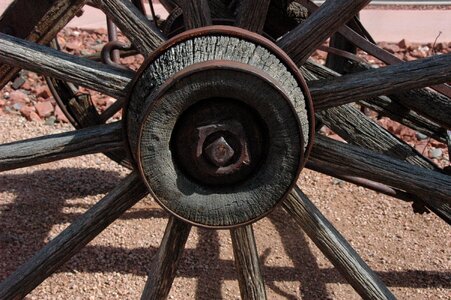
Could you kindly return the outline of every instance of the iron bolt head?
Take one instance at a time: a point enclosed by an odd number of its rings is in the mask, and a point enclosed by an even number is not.
[[[223,167],[228,165],[235,152],[231,146],[227,142],[224,137],[221,136],[205,148],[205,153],[207,157],[212,163],[218,167]]]

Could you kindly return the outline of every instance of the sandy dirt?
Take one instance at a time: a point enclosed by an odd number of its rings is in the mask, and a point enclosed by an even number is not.
[[[451,237],[449,226],[432,214],[418,215],[413,213],[410,205],[305,169],[298,182],[321,210],[357,250],[363,258],[400,299],[449,299],[451,294]],[[129,172],[102,155],[92,155],[6,172],[0,174],[0,246],[2,258],[0,262],[0,279],[4,278],[91,206],[110,190]],[[147,270],[157,249],[169,215],[150,198],[146,198],[126,213],[28,296],[27,299],[138,299],[145,283]],[[261,264],[269,299],[360,299],[345,280],[312,243],[293,223],[291,218],[281,209],[277,209],[270,216],[254,224]],[[234,268],[230,237],[228,231],[194,229],[190,235],[186,250],[170,295],[169,299],[239,299],[239,291]],[[70,126],[57,123],[51,126],[28,121],[17,115],[0,116],[0,143],[69,130]]]

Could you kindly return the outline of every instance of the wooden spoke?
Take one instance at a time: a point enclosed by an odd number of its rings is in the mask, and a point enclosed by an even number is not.
[[[164,42],[165,38],[156,26],[151,22],[128,0],[91,0],[109,17],[110,17],[121,30],[130,40],[132,44],[136,47],[138,51],[146,57]]]
[[[177,267],[184,250],[186,242],[188,238],[191,229],[191,225],[171,216],[169,219],[160,247],[153,260],[146,284],[141,299],[166,299],[171,287],[176,274]]]
[[[338,78],[315,81],[309,84],[309,88],[313,98],[316,112],[332,107],[376,96],[393,93],[420,87],[451,81],[451,54],[444,54],[423,59],[389,66],[382,68],[369,70],[347,75]],[[450,115],[451,111],[451,101],[443,101],[440,108],[445,111]]]
[[[254,32],[261,33],[265,24],[267,13],[268,15],[268,10],[271,0],[241,0],[239,6],[238,14],[234,25]]]
[[[86,0],[57,0],[53,1],[43,0],[34,0],[31,6],[29,0],[15,0],[5,11],[0,18],[0,32],[6,33],[41,44],[48,44],[56,35],[75,15],[83,6]],[[0,90],[21,70],[15,66],[5,65],[0,65]]]
[[[57,134],[6,144],[0,145],[0,171],[8,170],[40,164],[67,158],[88,154],[103,152],[120,149],[124,148],[122,133],[122,124],[119,122],[106,125],[102,125],[65,133]]]
[[[441,126],[400,104],[385,96],[371,98],[364,101],[360,101],[360,103],[378,113],[379,115],[388,117],[416,131],[420,132],[441,142],[445,142],[445,135]],[[412,101],[413,103],[416,99],[415,97]]]
[[[21,299],[25,296],[79,251],[109,225],[148,193],[146,186],[142,183],[138,174],[132,173],[125,178],[120,184],[60,234],[45,246],[28,261],[0,284],[0,299]]]
[[[427,89],[421,89],[398,93],[390,95],[390,98],[386,96],[372,97],[359,102],[383,115],[387,116],[394,120],[411,128],[434,138],[442,142],[446,141],[445,140],[443,129],[440,125],[435,123],[427,118],[422,116],[424,114],[429,116],[433,119],[440,117],[439,121],[442,125],[451,122],[449,118],[440,112],[435,112],[435,107],[440,107],[446,104],[444,96]],[[304,77],[309,81],[327,78],[332,78],[341,76],[340,74],[324,66],[317,64],[309,59],[301,68]],[[419,113],[412,110],[414,106],[421,106],[423,110],[418,109]]]
[[[260,270],[257,247],[256,246],[252,225],[241,226],[230,230],[231,235],[235,260],[235,266],[238,273],[240,290],[242,299],[266,299],[266,295],[264,283]]]
[[[317,116],[321,121],[344,139],[350,143],[361,146],[368,149],[410,162],[411,163],[432,170],[439,170],[432,162],[425,158],[413,148],[383,128],[359,111],[350,105],[343,105],[338,107],[330,108],[318,113]],[[314,74],[307,70],[303,70],[309,79],[318,79]],[[324,77],[331,77],[335,75],[324,75]]]
[[[351,144],[357,145],[376,152],[385,154],[391,157],[406,161],[414,165],[439,172],[439,168],[429,160],[419,153],[413,148],[384,129],[353,107],[349,105],[344,105],[339,107],[329,109],[318,114],[319,119]],[[434,206],[423,201],[423,197],[419,197],[393,190],[389,187],[382,187],[382,192],[385,190],[388,195],[405,200],[414,201],[419,201],[436,214],[448,223],[450,223],[451,219]],[[329,175],[340,177],[345,180],[374,189],[374,184],[378,185],[375,190],[380,191],[381,185],[377,183],[370,183],[362,178],[356,181],[354,177],[343,174],[339,174],[329,173]]]
[[[409,163],[367,150],[356,146],[335,141],[329,138],[322,136],[317,136],[313,148],[310,159],[319,166],[323,165],[329,168],[334,168],[335,172],[338,174],[360,177],[401,189],[411,194],[417,195],[432,208],[434,212],[438,212],[447,220],[451,220],[451,177],[441,173],[412,165]]]
[[[52,77],[64,80],[99,91],[116,98],[124,98],[127,94],[126,87],[133,77],[134,72],[120,69],[71,55],[43,46],[7,35],[0,33],[0,62],[9,64]]]
[[[344,105],[339,107],[331,108],[322,112],[317,115],[323,123],[348,142],[389,156],[403,160],[415,165],[432,170],[440,170],[431,161],[427,159],[408,144],[398,138],[366,116],[361,112],[350,105]]]
[[[347,26],[342,26],[338,31],[347,39],[358,47],[389,65],[403,62],[404,61],[393,54],[371,42]],[[445,84],[440,85],[431,87],[433,89],[441,93],[446,96],[451,97],[451,88]]]
[[[211,16],[209,5],[207,0],[180,0],[179,4],[183,11],[184,22],[186,29],[191,29],[205,26],[212,25]]]
[[[446,128],[451,129],[451,99],[441,94],[430,89],[416,89],[390,95],[390,98],[408,108]]]
[[[284,209],[292,216],[299,226],[303,229],[316,245],[323,253],[342,274],[359,294],[365,299],[396,299],[393,295],[379,278],[368,266],[346,240],[321,213],[302,191],[297,187],[295,187],[283,204]]]
[[[316,49],[341,26],[349,21],[353,16],[357,15],[360,10],[370,2],[370,0],[328,0],[318,9],[304,22],[285,35],[277,44],[284,49],[297,65],[302,65]]]

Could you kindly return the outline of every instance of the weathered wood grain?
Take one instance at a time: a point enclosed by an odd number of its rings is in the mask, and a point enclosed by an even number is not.
[[[336,173],[365,178],[377,182],[392,186],[418,196],[426,203],[436,210],[447,219],[451,219],[451,176],[420,167],[356,146],[335,141],[329,138],[318,135],[315,139],[315,143],[310,158],[314,162],[334,169]]]
[[[31,2],[28,0],[15,0],[4,12],[0,18],[0,32],[2,32],[42,44],[48,44],[56,35],[76,14],[87,0],[58,0],[54,1],[42,0],[38,0]],[[0,89],[4,87],[20,70],[20,68],[7,65],[0,65]]]
[[[409,194],[404,191],[390,187],[386,185],[369,180],[364,178],[335,173],[334,168],[324,164],[321,165],[309,160],[306,164],[306,167],[312,170],[346,181],[366,188],[401,200],[406,202],[421,201],[416,195]]]
[[[353,16],[357,15],[360,10],[370,2],[370,0],[328,0],[318,9],[304,22],[282,37],[277,44],[284,49],[297,65],[303,64],[314,51],[329,37],[340,27],[348,22]]]
[[[40,164],[58,160],[82,155],[109,151],[123,148],[124,146],[122,127],[121,121],[120,122],[97,126],[69,132],[45,136],[7,144],[0,145],[0,171],[8,170]]]
[[[267,13],[268,15],[268,10],[271,0],[239,0],[238,14],[236,18],[235,25],[236,26],[252,31],[259,33],[261,33],[265,24]]]
[[[360,177],[352,176],[341,173],[337,173],[333,166],[329,164],[320,163],[310,160],[306,163],[306,167],[312,170],[355,184],[388,196],[407,202],[412,202],[412,207],[414,212],[422,213],[432,211],[434,213],[448,224],[451,225],[451,221],[450,214],[442,210],[438,207],[432,206],[429,202],[429,204],[424,201],[416,195],[404,191],[397,188],[390,187],[384,184],[380,183]]]
[[[179,3],[183,11],[183,16],[185,27],[186,29],[190,29],[197,28],[205,26],[212,25],[211,15],[208,2],[207,0],[180,0]]]
[[[415,116],[421,115],[430,120],[430,122],[434,122],[447,128],[451,127],[451,118],[448,117],[451,112],[451,99],[429,88],[424,88],[422,89],[418,89],[396,92],[389,95],[390,101],[398,106],[397,108],[404,107],[398,114],[407,109],[411,111],[411,117],[414,121],[419,119]],[[364,63],[353,62],[352,70],[356,72],[373,69],[370,64]],[[374,97],[365,100],[377,103],[384,102],[385,99],[378,99]],[[309,65],[314,65],[315,69],[323,68],[323,72],[325,68],[313,63],[309,63]],[[443,84],[440,86],[448,86]]]
[[[126,87],[133,77],[134,72],[120,69],[79,57],[71,55],[43,46],[4,34],[0,32],[0,62],[20,67],[31,71],[67,81],[102,92],[116,98],[124,98],[127,94]]]
[[[396,299],[380,279],[368,266],[346,240],[322,214],[301,190],[297,187],[295,187],[283,204],[284,209],[293,217],[301,229],[303,229],[316,245],[331,262],[341,273],[359,294],[365,299]]]
[[[360,103],[376,112],[381,116],[385,116],[402,124],[410,128],[433,138],[441,142],[445,142],[445,129],[439,125],[408,108],[394,101],[390,98],[385,96],[380,96],[378,97],[373,97],[367,100],[360,101]],[[416,97],[411,100],[416,102]]]
[[[49,77],[45,77],[51,91],[54,96],[57,103],[68,118],[75,128],[80,128],[93,126],[105,123],[108,121],[101,118],[89,94],[85,93],[79,93],[77,88],[71,83]],[[119,150],[105,153],[106,155],[127,168],[132,169],[130,160],[126,152],[125,147]],[[118,99],[115,103],[119,102],[123,99]]]
[[[131,98],[130,108],[135,100],[142,105],[152,105],[152,110],[148,115],[146,107],[136,112],[145,112],[138,116],[129,115],[129,122],[135,122],[138,134],[135,146],[131,145],[147,182],[157,197],[161,204],[178,215],[197,224],[212,227],[232,226],[246,223],[267,213],[284,197],[297,177],[303,149],[301,134],[296,114],[282,97],[283,86],[273,86],[264,79],[256,76],[258,69],[244,69],[242,64],[217,61],[214,65],[197,63],[196,68],[209,68],[187,76],[183,73],[173,79],[174,84],[162,95],[152,94],[143,101],[139,98]],[[198,103],[200,99],[206,99],[205,104],[210,103],[211,112],[203,114],[207,117],[203,120],[187,118],[195,128],[207,124],[218,124],[218,119],[231,120],[242,123],[250,145],[262,145],[266,151],[264,159],[251,161],[247,170],[253,171],[252,176],[242,176],[239,183],[223,185],[224,181],[237,179],[231,176],[207,176],[202,170],[202,160],[190,155],[190,159],[183,159],[183,153],[196,153],[196,144],[189,141],[197,141],[197,129],[182,135],[188,142],[178,144],[178,134],[174,132],[174,128],[185,128],[184,123],[175,125],[186,108]],[[246,126],[246,121],[256,114],[264,120],[266,135],[274,137],[269,145],[260,135],[260,130],[252,130],[252,126]],[[235,110],[227,114],[226,104],[235,105],[237,100],[246,107],[246,112]],[[224,106],[218,107],[210,99],[224,98]],[[229,53],[222,52],[218,43],[213,43],[221,56]],[[144,94],[142,88],[136,90],[137,95]],[[205,180],[216,181],[211,184],[205,184]],[[277,67],[273,64],[272,71],[278,71]],[[203,50],[202,55],[212,55]],[[213,184],[222,186],[219,190]],[[165,68],[170,72],[174,68]],[[254,124],[259,124],[257,119]],[[201,44],[202,39],[196,46]]]
[[[142,182],[138,174],[134,173],[129,175],[114,189],[78,219],[45,246],[30,259],[0,284],[0,299],[21,299],[25,296],[67,261],[77,253],[89,242],[149,192]]]
[[[339,107],[331,108],[321,112],[317,115],[323,123],[348,142],[389,156],[403,160],[415,165],[432,170],[440,170],[436,165],[422,155],[412,147],[392,134],[387,130],[376,123],[368,117],[358,110],[350,105],[344,105]]]
[[[374,110],[382,115],[386,116],[404,125],[434,138],[440,141],[444,142],[444,129],[439,125],[431,121],[412,110],[386,96],[379,96],[359,101],[359,103]],[[342,75],[324,66],[318,64],[311,60],[308,60],[301,68],[301,72],[308,81],[312,81],[327,78],[338,77]],[[415,95],[411,98],[411,102],[415,102],[418,101],[427,103],[430,102],[432,107],[436,99],[426,98],[420,98],[426,94],[420,93]],[[429,96],[435,97],[437,93],[428,93]]]
[[[255,300],[266,299],[266,295],[264,283],[260,270],[257,248],[253,231],[252,225],[241,226],[230,230],[232,241],[235,263],[235,267],[237,271],[241,297],[243,299]]]
[[[178,265],[183,253],[187,239],[191,230],[191,225],[171,216],[168,221],[167,227],[158,251],[153,259],[152,265],[149,272],[148,277],[141,299],[143,300],[166,299],[168,295],[175,277]]]
[[[370,97],[389,94],[431,85],[447,82],[451,80],[451,54],[445,54],[389,66],[346,75],[338,78],[314,81],[309,84],[309,88],[314,102],[315,111],[319,111]],[[448,112],[451,112],[451,101],[444,101],[440,107]]]
[[[166,40],[157,27],[151,22],[128,0],[92,0],[104,13],[108,15],[121,30],[130,40],[140,53],[146,57],[150,54]]]
[[[386,111],[387,114],[403,124],[432,136],[432,130],[436,138],[442,134],[430,129],[437,128],[425,119],[417,118],[420,114],[448,128],[451,121],[449,117],[449,107],[443,95],[426,89],[417,90],[408,91],[405,96],[401,95],[401,99],[407,99],[402,103],[405,104],[402,115],[396,110],[401,102],[396,102],[390,101],[390,111]],[[400,59],[371,43],[347,26],[341,26],[338,31],[356,45],[371,54],[388,64],[396,64],[402,62]],[[312,12],[317,9],[317,5],[308,0],[297,0]],[[285,30],[290,30],[290,22],[293,18],[287,17],[278,21],[283,24]],[[383,103],[387,104],[387,99],[377,99],[384,102],[377,101],[379,104]],[[269,22],[275,17],[270,15],[268,21]],[[386,104],[384,107],[378,107],[383,109],[388,108]],[[429,124],[425,127],[425,122]],[[441,109],[445,106],[445,110]]]
[[[414,111],[432,121],[448,129],[451,129],[451,99],[430,89],[416,89],[389,95],[391,99]],[[447,63],[451,66],[451,58]],[[450,75],[451,71],[448,71],[448,78]],[[451,57],[451,53],[447,55]]]
[[[404,142],[369,118],[355,108],[348,104],[328,109],[317,113],[317,118],[348,142],[392,157],[397,158],[428,169],[435,170],[439,169],[434,164],[419,153],[412,147]],[[308,80],[313,80],[318,79],[318,76],[304,68],[303,73]],[[319,76],[323,78],[328,78],[336,76],[331,72],[326,75],[325,72]]]

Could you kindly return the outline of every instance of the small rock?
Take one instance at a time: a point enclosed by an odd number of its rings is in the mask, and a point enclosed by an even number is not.
[[[18,76],[13,82],[11,86],[14,90],[16,90],[20,88],[21,88],[22,85],[26,82],[25,78],[21,77],[23,76]]]
[[[11,91],[9,99],[10,99],[12,103],[20,103],[24,104],[29,102],[30,101],[27,95],[19,90],[15,91]]]
[[[443,153],[443,151],[441,149],[437,148],[434,148],[430,149],[429,153],[429,157],[431,158],[435,158],[437,159],[442,157]]]
[[[31,106],[23,106],[20,110],[21,115],[25,117],[26,119],[30,121],[31,119],[31,113],[35,112],[35,108]]]
[[[107,101],[108,99],[104,97],[98,97],[94,96],[93,98],[92,96],[92,101],[93,101],[95,105],[101,107],[101,106],[105,106],[107,105]]]
[[[402,39],[398,44],[399,47],[403,49],[407,49],[410,48],[411,44],[407,41],[408,40]]]
[[[36,97],[40,97],[44,99],[48,99],[51,95],[51,94],[47,86],[37,86],[35,90]]]
[[[5,99],[9,99],[10,97],[10,93],[8,92],[4,92],[3,97]]]
[[[57,121],[63,123],[69,123],[68,119],[67,118],[59,106],[56,106],[55,109],[55,116]]]
[[[54,111],[53,105],[49,102],[37,102],[35,105],[36,110],[38,114],[41,118],[49,117]]]
[[[428,139],[428,136],[420,132],[416,132],[415,137],[416,135],[416,137],[419,141]]]
[[[340,185],[338,186],[343,187],[345,185],[345,181],[342,180],[337,178],[333,178],[333,184],[336,185]]]
[[[32,89],[32,85],[30,81],[28,80],[26,81],[25,81],[21,88],[25,90],[31,91],[30,90]]]
[[[82,49],[80,52],[80,54],[84,56],[88,56],[96,53],[96,51],[91,49]]]
[[[423,58],[427,57],[427,52],[423,51],[419,49],[415,49],[417,50],[414,50],[410,52],[411,56],[418,58]]]
[[[436,44],[434,48],[436,52],[437,51],[444,51],[442,50],[446,49],[446,44],[442,42],[440,42]]]
[[[430,49],[428,46],[422,46],[418,48],[419,51],[427,53]]]
[[[29,118],[30,121],[39,122],[41,122],[41,119],[36,112],[31,112]]]
[[[413,61],[417,59],[411,55],[409,54],[411,53],[406,53],[404,57],[404,60],[407,61]]]
[[[384,46],[384,49],[391,53],[393,53],[393,54],[398,52],[401,51],[400,47],[398,45],[394,44],[388,44]]]
[[[77,50],[81,47],[82,43],[80,40],[72,40],[74,41],[67,42],[65,46],[66,46],[66,49],[71,50]]]
[[[15,103],[13,106],[13,107],[16,111],[20,111],[23,106],[23,104],[21,103]]]
[[[52,116],[48,117],[45,121],[45,125],[53,126],[55,124],[56,120],[55,116]]]

